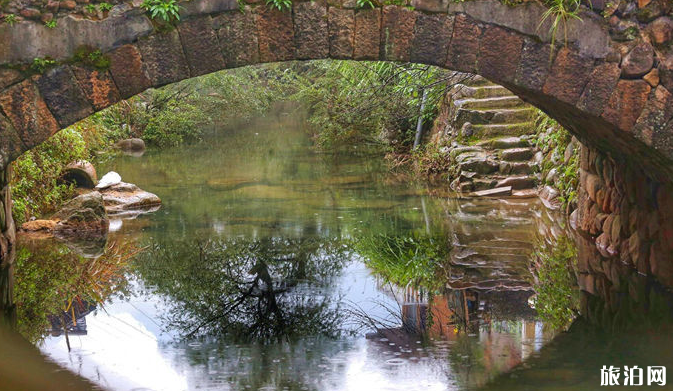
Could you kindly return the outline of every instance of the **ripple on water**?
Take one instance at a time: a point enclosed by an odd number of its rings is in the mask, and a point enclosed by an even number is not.
[[[400,358],[392,358],[387,360],[384,362],[388,365],[395,366],[400,366],[405,364],[406,362],[404,359]]]

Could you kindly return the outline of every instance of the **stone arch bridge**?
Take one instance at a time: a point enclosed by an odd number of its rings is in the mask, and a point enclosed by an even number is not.
[[[670,15],[673,7],[668,0],[623,0],[618,7],[595,0],[593,9],[584,7],[579,20],[568,20],[562,43],[552,50],[549,19],[541,23],[546,7],[534,1],[508,7],[497,0],[411,0],[407,6],[390,5],[358,10],[353,0],[295,1],[291,10],[280,12],[254,0],[246,4],[231,0],[193,0],[182,3],[181,18],[174,28],[159,28],[140,8],[124,3],[115,6],[104,19],[96,21],[62,14],[53,30],[33,21],[0,25],[0,185],[2,189],[0,259],[11,259],[14,232],[9,191],[9,163],[56,132],[108,106],[148,89],[227,68],[279,61],[331,58],[336,59],[399,61],[430,64],[453,70],[478,74],[504,86],[559,121],[583,142],[580,201],[573,224],[592,242],[584,251],[598,261],[583,267],[606,274],[607,284],[591,281],[590,291],[609,285],[610,271],[604,260],[614,260],[659,277],[673,285],[673,211],[673,197],[667,196],[673,168],[673,22]],[[72,60],[77,49],[84,46],[100,50],[110,59],[109,69],[96,69]],[[47,56],[58,62],[42,73],[31,72],[26,64]]]

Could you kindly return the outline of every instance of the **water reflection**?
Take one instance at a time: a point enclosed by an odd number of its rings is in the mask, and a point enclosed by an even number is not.
[[[219,335],[231,340],[266,342],[312,335],[337,336],[341,320],[337,301],[326,292],[332,277],[339,274],[346,260],[346,248],[338,241],[321,240],[314,238],[295,239],[265,238],[252,240],[240,238],[228,240],[214,240],[203,243],[179,241],[167,243],[157,242],[139,258],[137,272],[144,282],[152,286],[148,293],[166,297],[171,303],[166,316],[161,319],[169,330],[178,331],[186,338],[203,335]]]

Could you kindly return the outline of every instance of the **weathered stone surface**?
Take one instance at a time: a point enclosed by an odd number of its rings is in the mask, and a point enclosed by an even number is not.
[[[414,29],[416,18],[416,13],[407,9],[394,6],[384,6],[382,13],[381,46],[380,52],[383,59],[393,61],[409,61]]]
[[[644,76],[643,75],[643,80],[645,80],[651,87],[656,88],[659,84],[660,80],[659,73],[658,69],[654,68],[648,73]]]
[[[38,88],[44,100],[61,127],[65,127],[92,114],[93,108],[86,98],[69,67],[64,65],[60,65],[45,72],[45,74],[38,78],[37,83]]]
[[[23,143],[18,133],[14,127],[4,115],[0,114],[0,140],[2,141],[0,144],[0,167],[5,167],[9,165],[9,163],[19,156],[23,151]]]
[[[29,19],[34,19],[36,20],[40,18],[41,14],[40,10],[39,10],[35,8],[29,7],[21,10],[19,14],[23,17]]]
[[[46,104],[40,95],[36,85],[30,80],[25,80],[22,82],[14,85],[0,93],[0,106],[15,129],[22,141],[23,145],[27,148],[31,148],[37,145],[55,133],[60,129],[59,125],[48,109]]]
[[[87,99],[95,110],[101,110],[121,100],[120,94],[109,72],[82,66],[73,65],[71,68]]]
[[[259,49],[258,36],[253,13],[250,7],[246,6],[243,12],[225,13],[218,16],[213,19],[213,24],[218,33],[219,42],[224,58],[227,67],[235,67],[258,63],[259,61]]]
[[[411,5],[416,9],[421,11],[434,12],[441,12],[445,13],[448,11],[450,0],[412,0]]]
[[[472,73],[476,73],[477,57],[479,50],[479,42],[481,34],[481,29],[475,21],[461,14],[455,16],[454,22],[453,35],[448,53],[446,67],[452,70],[467,72]]]
[[[577,53],[568,48],[564,48],[559,51],[549,76],[543,88],[544,93],[552,96],[561,101],[575,105],[588,81],[593,67],[592,60],[581,56]]]
[[[480,75],[496,81],[511,83],[515,78],[517,69],[520,62],[523,43],[523,38],[519,35],[514,34],[498,26],[489,26],[483,33],[480,42],[480,46],[478,66]]]
[[[189,67],[188,67],[177,30],[173,30],[168,32],[154,34],[138,42],[138,47],[142,56],[143,67],[153,87],[157,87],[182,80],[190,77]]]
[[[652,47],[647,42],[642,42],[634,47],[622,60],[621,66],[622,70],[622,76],[626,78],[635,78],[643,76],[651,70],[654,64],[654,52]]]
[[[180,15],[182,20],[189,16],[219,13],[226,11],[238,11],[238,2],[235,0],[202,0],[198,1],[191,1],[181,4]]]
[[[453,17],[441,14],[432,15],[418,14],[415,25],[414,36],[410,56],[410,61],[441,66],[445,64],[451,39],[453,27]]]
[[[663,46],[669,43],[673,40],[673,20],[668,17],[661,17],[648,24],[647,31],[653,44]]]
[[[12,69],[0,69],[0,90],[5,88],[19,81],[23,78],[20,73],[16,70]]]
[[[191,76],[197,76],[206,74],[220,70],[225,67],[225,62],[221,52],[218,40],[213,27],[213,22],[210,16],[205,16],[186,20],[178,25],[179,36],[182,43],[183,50],[189,66]]]
[[[530,39],[525,39],[523,45],[521,56],[521,60],[516,72],[515,83],[520,86],[529,90],[538,91],[542,89],[549,74],[551,66],[550,47],[548,44],[540,43]]]
[[[648,98],[651,88],[644,80],[620,80],[609,101],[603,113],[602,118],[617,126],[622,130],[631,131],[632,127],[640,115]]]
[[[381,10],[377,8],[373,9],[367,9],[357,10],[355,14],[355,33],[353,58],[356,60],[378,60],[379,56],[381,33]]]
[[[349,59],[353,58],[355,38],[355,15],[353,10],[345,9],[329,8],[329,53],[330,57],[340,59]]]
[[[665,128],[660,125],[669,122],[673,116],[673,95],[668,92],[664,87],[657,87],[646,103],[641,114],[638,119],[633,129],[633,133],[642,141],[649,145],[652,145],[653,137],[656,133],[661,133]],[[670,134],[667,136],[670,138]]]
[[[55,233],[65,236],[76,236],[103,235],[107,232],[108,224],[108,220],[103,201],[103,196],[98,192],[95,191],[80,195],[69,201],[56,213],[52,216],[52,220],[59,221],[55,228]]]
[[[590,113],[597,116],[601,115],[605,106],[608,102],[617,83],[621,72],[619,66],[615,63],[605,63],[596,67],[592,72],[588,83],[584,89],[577,105],[577,107]]]
[[[161,203],[160,198],[154,194],[143,190],[134,185],[129,183],[121,182],[101,190],[106,212],[112,215],[119,214],[140,209],[156,209]]]
[[[259,6],[254,8],[254,13],[258,36],[260,60],[262,62],[269,62],[284,61],[293,59],[295,54],[294,35],[292,16],[291,12],[284,12],[265,6]]]
[[[319,59],[328,57],[330,47],[328,37],[327,8],[318,2],[304,2],[294,4],[294,33],[296,49],[296,57],[301,60],[308,59]]]
[[[109,53],[110,61],[110,72],[120,93],[121,97],[125,99],[135,95],[151,87],[151,83],[142,65],[142,58],[140,52],[136,46],[128,44],[124,45]]]

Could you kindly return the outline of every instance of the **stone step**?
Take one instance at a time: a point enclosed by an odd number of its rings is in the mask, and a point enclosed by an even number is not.
[[[489,109],[481,109],[461,108],[456,111],[454,123],[456,128],[461,128],[465,122],[469,122],[472,124],[498,124],[524,122],[531,121],[535,112],[533,108],[526,107],[520,108],[507,108],[499,109],[495,108]]]
[[[496,247],[465,245],[467,246],[455,246],[451,251],[451,257],[454,259],[463,259],[469,256],[477,254],[482,256],[494,258],[500,256],[520,257],[520,260],[527,261],[531,254],[531,248],[518,248]]]
[[[508,162],[517,162],[526,161],[531,159],[535,153],[534,149],[530,147],[523,147],[519,148],[513,148],[501,150],[499,153],[500,160],[501,159]]]
[[[497,85],[485,85],[481,86],[473,86],[467,87],[473,89],[473,92],[471,91],[470,97],[479,99],[495,97],[509,96],[513,96],[512,92],[501,86]]]
[[[511,176],[501,180],[497,182],[496,187],[502,187],[511,186],[513,190],[517,190],[533,188],[537,185],[537,181],[535,177],[524,175],[520,176]]]
[[[468,109],[483,110],[495,108],[512,108],[525,106],[525,103],[519,98],[515,96],[505,96],[503,97],[498,97],[479,99],[469,98],[455,101],[455,105],[461,108]]]
[[[521,122],[523,123],[501,124],[496,124],[474,125],[470,126],[469,132],[462,131],[463,138],[478,139],[493,138],[499,136],[518,136],[533,133],[535,126],[533,122]],[[468,137],[468,133],[470,133]]]
[[[474,146],[490,149],[505,149],[525,147],[530,147],[532,143],[528,140],[517,136],[510,137],[500,137],[484,140],[479,142]]]
[[[490,240],[485,240],[477,241],[467,244],[458,244],[454,245],[454,248],[461,248],[461,247],[473,249],[475,251],[486,254],[493,254],[502,252],[516,254],[529,254],[534,247],[532,243],[527,241],[519,241],[503,239],[492,239]]]
[[[529,175],[534,173],[537,166],[535,162],[526,161],[518,162],[500,161],[498,172],[503,175],[523,175],[521,174]]]

